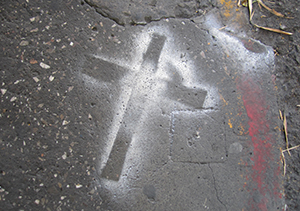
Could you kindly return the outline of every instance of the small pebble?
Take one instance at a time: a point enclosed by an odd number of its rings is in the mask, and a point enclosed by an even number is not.
[[[64,120],[62,124],[63,126],[69,124],[69,121]]]
[[[18,84],[21,80],[18,80],[14,82],[14,84]]]
[[[37,77],[33,77],[33,79],[35,82],[39,82],[39,79]]]
[[[286,30],[287,27],[284,25],[282,24],[281,23],[279,28],[282,30]]]
[[[17,98],[16,97],[12,97],[10,100],[10,102],[14,102]]]
[[[58,187],[61,188],[62,188],[62,184],[59,182],[58,183]]]
[[[74,86],[70,86],[68,89],[69,92],[73,90]]]
[[[67,157],[67,155],[65,151],[63,155],[62,154],[62,159],[64,159],[64,161]]]
[[[40,29],[37,28],[33,29],[30,31],[31,33],[34,32],[38,32],[38,30]]]
[[[30,59],[30,64],[34,64],[39,63],[34,59]]]
[[[76,188],[80,188],[83,187],[81,184],[76,184]]]
[[[45,69],[49,69],[50,67],[50,66],[42,62],[40,62],[40,66]]]
[[[29,42],[24,40],[20,42],[20,46],[26,46],[30,43]]]
[[[3,95],[6,93],[7,89],[1,89],[2,96]]]

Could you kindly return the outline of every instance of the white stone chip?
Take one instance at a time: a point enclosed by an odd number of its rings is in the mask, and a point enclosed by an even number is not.
[[[38,32],[39,29],[37,28],[35,28],[30,31],[31,33],[34,32]]]
[[[45,69],[49,69],[50,67],[50,66],[42,62],[40,62],[40,66]]]
[[[70,121],[63,120],[62,124],[63,126],[69,124]]]
[[[206,58],[206,56],[203,50],[202,52],[201,50],[200,54],[205,60]]]
[[[21,80],[17,80],[13,83],[15,84],[18,84]]]
[[[77,189],[78,188],[84,187],[80,184],[77,184],[75,185]]]
[[[41,201],[37,199],[33,202],[38,205],[40,202]]]
[[[17,98],[15,96],[11,98],[10,101],[10,102],[14,102]]]
[[[21,41],[19,45],[22,46],[26,46],[30,43],[29,42],[24,40],[22,41]]]
[[[2,96],[3,95],[7,92],[7,89],[1,89]]]
[[[39,82],[39,79],[37,77],[33,77],[33,79],[35,82]]]
[[[73,90],[74,86],[70,86],[68,89],[69,92]]]
[[[51,75],[49,78],[50,81],[53,81],[55,77]]]
[[[67,155],[65,151],[63,155],[62,154],[62,158],[64,161],[67,157]]]

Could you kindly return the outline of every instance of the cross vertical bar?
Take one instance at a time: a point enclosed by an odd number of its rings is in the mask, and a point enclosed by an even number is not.
[[[138,124],[144,109],[147,102],[147,99],[140,94],[140,90],[144,88],[137,85],[144,81],[144,76],[149,74],[152,75],[157,72],[158,61],[166,39],[166,37],[158,34],[153,34],[152,38],[146,52],[143,56],[143,61],[139,71],[135,74],[131,84],[135,85],[130,95],[123,118],[115,139],[113,146],[106,164],[101,173],[101,177],[106,179],[118,181],[122,172],[123,167],[128,149],[131,143],[132,137]]]

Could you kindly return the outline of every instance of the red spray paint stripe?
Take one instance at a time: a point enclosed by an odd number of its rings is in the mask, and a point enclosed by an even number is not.
[[[249,127],[249,134],[251,137],[253,148],[253,157],[251,158],[253,162],[252,170],[251,174],[253,186],[251,193],[253,197],[250,201],[251,210],[255,210],[268,211],[268,198],[275,200],[279,192],[277,188],[279,188],[278,179],[278,168],[274,169],[270,166],[269,162],[275,162],[272,153],[272,137],[269,133],[269,122],[266,117],[268,110],[265,99],[266,97],[263,91],[258,84],[253,81],[249,76],[245,76],[246,79],[237,82],[237,87],[241,92],[244,105],[249,119],[248,123]]]

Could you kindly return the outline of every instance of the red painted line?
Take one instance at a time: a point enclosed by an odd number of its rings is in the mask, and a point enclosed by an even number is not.
[[[251,210],[255,210],[268,211],[271,206],[272,201],[276,200],[281,197],[279,189],[279,185],[280,167],[276,166],[276,160],[272,152],[274,141],[269,128],[270,122],[267,117],[269,107],[266,102],[266,96],[260,85],[249,76],[244,76],[243,79],[237,79],[237,89],[241,92],[244,105],[248,116],[249,134],[250,135],[253,148],[253,154],[251,159],[253,162],[252,167],[252,171],[250,174],[250,183],[248,186],[251,196],[249,203]]]

